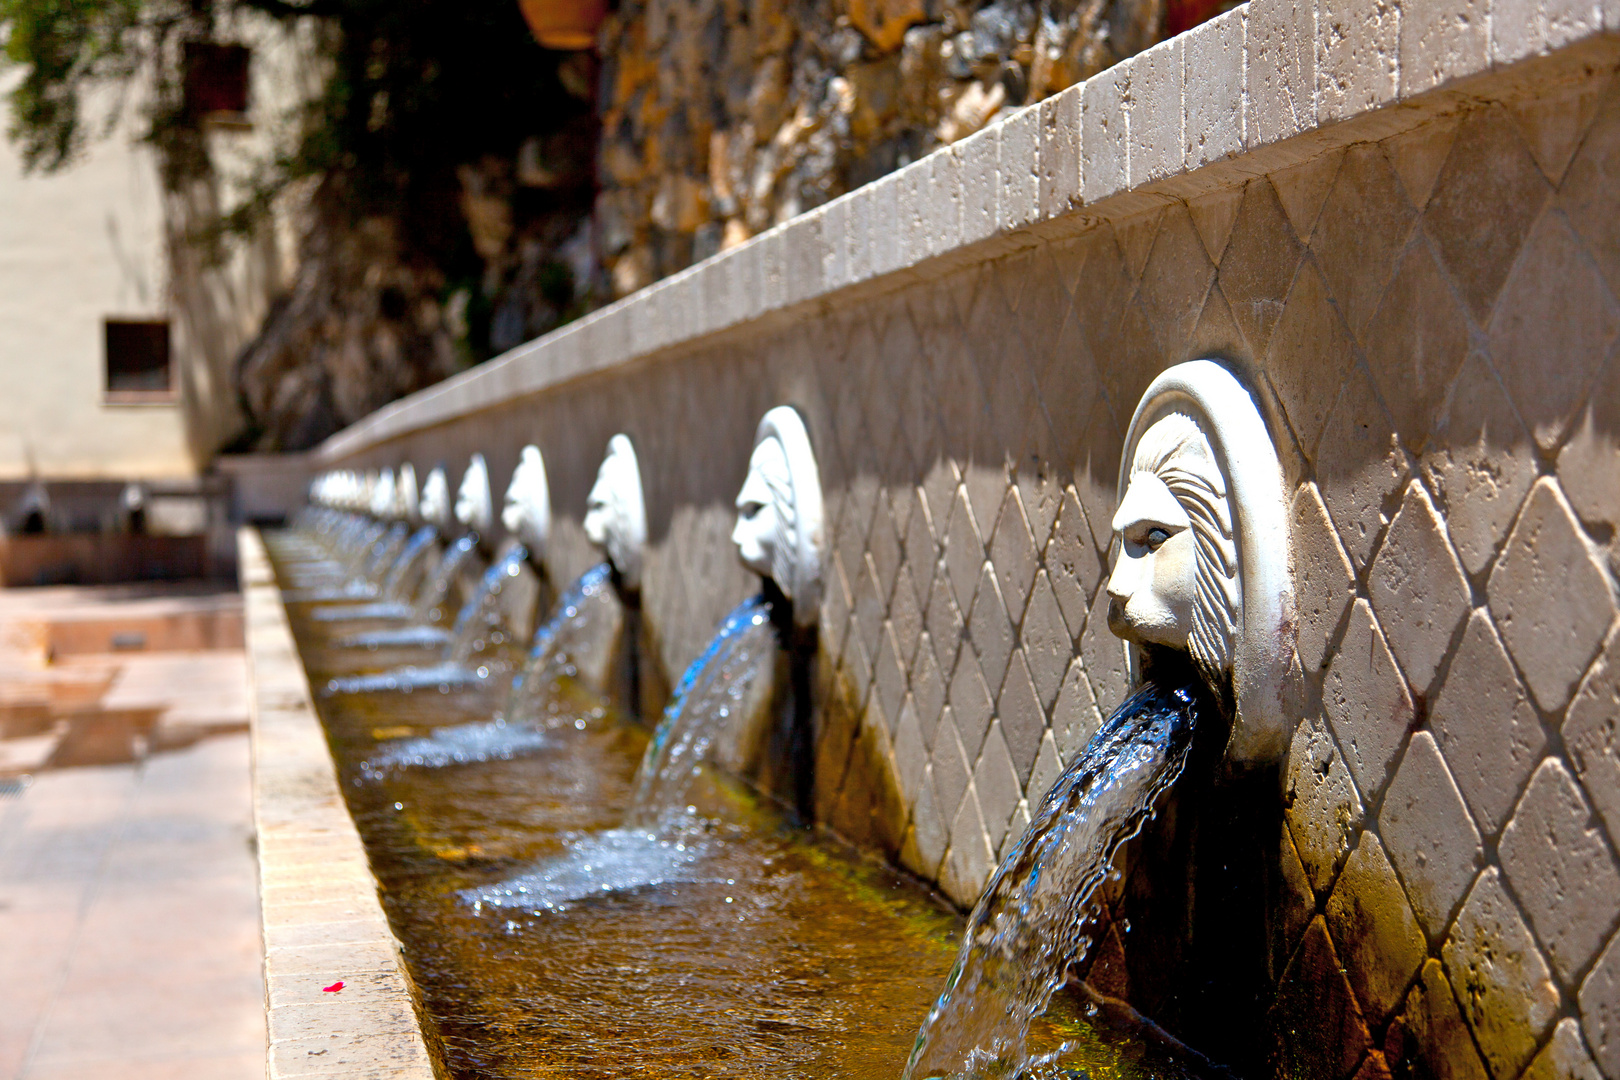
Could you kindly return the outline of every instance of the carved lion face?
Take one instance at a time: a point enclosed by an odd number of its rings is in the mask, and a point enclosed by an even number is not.
[[[1240,598],[1232,518],[1224,476],[1207,438],[1190,417],[1174,412],[1154,423],[1138,441],[1126,493],[1111,524],[1119,542],[1116,562],[1108,583],[1110,631],[1128,641],[1186,651],[1208,679],[1218,680],[1231,666]]]
[[[748,475],[735,503],[738,515],[732,537],[744,565],[758,574],[775,580],[786,590],[791,590],[793,584],[790,563],[796,546],[792,534],[794,524],[793,489],[785,452],[779,439],[767,438],[758,443],[751,456]]]
[[[540,450],[532,444],[524,447],[505,494],[502,516],[503,526],[513,534],[537,557],[542,551],[549,531],[550,516],[549,486]]]
[[[485,532],[493,525],[493,511],[487,465],[482,455],[474,453],[457,493],[455,508],[455,518],[468,528],[476,532]]]
[[[610,440],[607,454],[599,468],[598,476],[587,498],[587,510],[583,524],[588,539],[605,553],[626,583],[633,586],[638,583],[641,555],[646,535],[645,512],[637,459],[628,437],[619,433]]]

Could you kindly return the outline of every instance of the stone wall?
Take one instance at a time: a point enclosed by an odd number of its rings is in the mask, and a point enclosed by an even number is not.
[[[1326,10],[1257,0],[1002,124],[471,375],[398,404],[326,444],[327,464],[430,466],[483,450],[499,484],[528,440],[545,452],[558,526],[547,564],[560,582],[594,562],[577,523],[608,436],[622,429],[638,444],[651,521],[644,602],[666,670],[675,674],[700,651],[722,614],[753,587],[727,541],[757,417],[782,401],[802,408],[820,459],[828,509],[829,583],[820,622],[817,814],[970,905],[1056,775],[1126,692],[1121,647],[1105,628],[1106,579],[1121,441],[1135,403],[1155,373],[1184,358],[1220,356],[1254,388],[1288,475],[1302,683],[1291,750],[1274,773],[1220,775],[1134,849],[1089,977],[1198,1043],[1283,1076],[1620,1077],[1620,633],[1615,592],[1620,565],[1620,185],[1620,45],[1592,22],[1497,11],[1487,31],[1437,4],[1407,5],[1399,24],[1345,40]],[[1163,956],[1140,918],[1167,883],[1181,890],[1185,955]],[[1208,981],[1181,997],[1151,976],[1160,963]],[[1196,1002],[1225,1001],[1226,1040],[1196,1021]],[[1223,929],[1245,971],[1219,974]]]

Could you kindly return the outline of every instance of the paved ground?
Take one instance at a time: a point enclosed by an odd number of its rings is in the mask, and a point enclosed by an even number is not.
[[[44,668],[15,653],[0,657],[0,682],[12,688],[12,700],[46,701],[43,718],[14,712],[11,732],[0,732],[0,773],[33,772],[21,796],[0,796],[0,1080],[262,1078],[265,1058],[259,917],[252,835],[244,660],[239,649],[76,656]],[[22,590],[7,590],[6,608],[16,610]]]

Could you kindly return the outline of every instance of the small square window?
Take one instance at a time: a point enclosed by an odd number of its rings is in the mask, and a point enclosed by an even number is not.
[[[236,117],[246,113],[248,102],[250,49],[241,45],[193,42],[185,45],[185,74],[184,91],[187,110],[194,117],[203,118],[222,115]]]
[[[171,392],[170,326],[168,320],[123,320],[107,319],[105,325],[106,389],[109,398],[144,398],[168,396]]]

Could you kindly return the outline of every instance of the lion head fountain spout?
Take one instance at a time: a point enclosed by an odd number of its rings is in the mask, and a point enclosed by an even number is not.
[[[767,412],[758,426],[746,480],[736,499],[738,518],[731,537],[745,566],[773,583],[792,604],[794,622],[800,626],[813,624],[817,616],[822,586],[822,550],[824,546],[823,505],[819,471],[803,420],[792,406],[779,406]]]
[[[487,464],[481,453],[473,453],[457,493],[454,511],[455,518],[472,533],[483,535],[488,533],[494,523],[493,504]]]
[[[642,557],[647,535],[645,505],[637,456],[629,437],[621,433],[613,436],[588,497],[583,527],[589,541],[605,553],[626,589],[633,591],[639,588]]]
[[[1227,756],[1242,763],[1272,760],[1284,753],[1288,732],[1284,701],[1292,653],[1293,615],[1288,528],[1280,464],[1265,422],[1248,391],[1221,363],[1203,359],[1174,366],[1153,380],[1138,406],[1128,431],[1119,484],[1120,504],[1112,523],[1119,551],[1109,582],[1109,628],[1125,641],[1133,684],[1141,679],[1144,654],[1161,649],[1186,654],[1203,679],[1235,712]]]
[[[543,459],[537,446],[530,444],[524,447],[505,493],[501,519],[505,529],[527,547],[531,560],[538,561],[542,556],[550,533],[551,511],[548,479]]]
[[[439,464],[432,469],[422,486],[418,507],[418,513],[425,524],[433,525],[442,532],[448,531],[455,522],[451,504],[446,473],[443,465]]]

